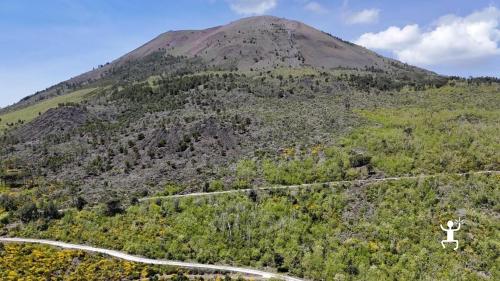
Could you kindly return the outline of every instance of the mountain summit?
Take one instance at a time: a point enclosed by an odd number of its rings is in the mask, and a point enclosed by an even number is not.
[[[208,66],[244,70],[258,70],[282,67],[301,67],[305,66],[330,69],[335,68],[375,69],[385,71],[397,71],[404,69],[421,73],[426,71],[381,56],[367,49],[318,30],[301,22],[270,16],[257,16],[241,19],[224,25],[201,30],[191,30],[171,31],[164,33],[142,46],[123,56],[112,63],[93,71],[84,74],[73,80],[79,82],[83,80],[100,78],[112,69],[131,61],[140,60],[157,52],[164,52],[170,55],[202,58]]]
[[[297,68],[306,67],[324,70],[339,69],[348,69],[384,73],[398,79],[422,81],[438,77],[435,73],[399,62],[399,61],[381,56],[370,50],[316,29],[301,22],[270,16],[258,16],[241,19],[224,25],[201,30],[192,30],[170,31],[162,34],[147,43],[115,60],[106,64],[23,99],[20,103],[1,110],[0,113],[24,106],[41,100],[60,95],[79,87],[94,83],[99,80],[120,81],[142,80],[152,75],[159,75],[185,69],[195,70],[264,71],[282,68]]]
[[[362,68],[374,66],[387,67],[382,57],[363,48],[341,40],[302,23],[270,16],[259,16],[238,20],[227,25],[196,31],[178,31],[164,33],[150,42],[127,55],[122,59],[139,58],[156,51],[162,49],[174,55],[195,56],[200,56],[215,65],[223,65],[229,62],[234,63],[240,68],[247,69],[251,67],[256,68],[264,68],[277,66],[294,67],[305,65],[330,68],[337,67]]]

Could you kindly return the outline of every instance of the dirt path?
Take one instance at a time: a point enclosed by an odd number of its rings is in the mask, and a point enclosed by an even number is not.
[[[355,184],[366,184],[379,182],[394,181],[404,180],[411,179],[421,179],[437,177],[447,175],[461,176],[483,174],[500,174],[500,171],[478,171],[474,172],[449,174],[444,173],[428,175],[409,176],[395,177],[391,177],[376,179],[357,180],[347,181],[339,181],[325,182],[305,184],[295,185],[281,185],[265,187],[250,189],[243,189],[222,191],[210,192],[199,192],[195,193],[183,194],[164,196],[159,196],[147,197],[139,199],[139,201],[147,201],[159,199],[179,198],[188,197],[192,197],[209,196],[225,194],[238,193],[246,193],[252,191],[252,190],[257,191],[273,190],[286,189],[302,188],[309,187],[317,185],[321,185],[336,186],[342,184],[354,183]]]
[[[83,251],[99,253],[122,259],[129,261],[154,265],[163,265],[174,266],[193,269],[210,270],[216,270],[226,272],[240,273],[246,275],[256,276],[267,279],[274,278],[289,281],[303,281],[303,279],[253,269],[220,265],[203,264],[177,261],[150,259],[132,255],[118,251],[93,247],[84,245],[72,244],[57,241],[25,238],[14,238],[0,237],[0,242],[7,243],[29,243],[42,244],[54,246],[67,249],[83,250]]]

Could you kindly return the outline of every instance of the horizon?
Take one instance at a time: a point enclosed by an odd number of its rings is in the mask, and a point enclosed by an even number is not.
[[[360,3],[356,1],[289,1],[290,5],[278,0],[244,1],[197,0],[186,3],[164,3],[156,0],[145,4],[139,1],[124,3],[117,1],[102,3],[95,1],[68,1],[60,0],[49,4],[31,3],[27,1],[7,1],[0,4],[0,30],[3,34],[0,71],[0,107],[11,105],[28,96],[118,58],[146,43],[162,33],[173,30],[203,29],[226,24],[249,16],[266,15],[299,21],[343,39],[358,44],[385,56],[448,76],[473,77],[486,76],[497,77],[500,72],[500,31],[499,27],[500,11],[494,1],[475,1],[471,3],[464,1],[440,1],[441,5],[422,3],[403,5],[394,1],[377,1]],[[391,13],[402,7],[406,8],[396,14]],[[424,9],[430,12],[418,16]]]

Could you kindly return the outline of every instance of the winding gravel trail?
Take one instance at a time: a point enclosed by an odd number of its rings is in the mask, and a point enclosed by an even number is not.
[[[188,197],[194,197],[218,195],[224,194],[239,193],[246,193],[252,191],[259,191],[272,190],[287,189],[302,188],[309,187],[317,185],[323,185],[336,186],[336,185],[352,183],[363,184],[391,181],[395,181],[411,179],[419,179],[432,178],[446,175],[461,176],[483,174],[493,174],[497,175],[500,174],[500,171],[489,171],[479,171],[463,173],[444,173],[427,175],[407,176],[396,177],[378,178],[362,180],[340,181],[323,182],[306,184],[292,185],[280,185],[264,187],[249,189],[242,189],[222,191],[208,192],[198,192],[194,193],[171,195],[165,196],[161,196],[145,197],[138,200],[141,201],[147,201],[159,199],[179,198]]]
[[[14,238],[0,237],[0,242],[7,243],[27,243],[42,244],[54,246],[67,249],[83,250],[83,251],[99,253],[125,260],[140,263],[155,265],[163,265],[180,267],[193,269],[210,270],[214,270],[226,272],[240,273],[242,274],[256,276],[267,279],[274,278],[287,281],[303,281],[303,279],[263,271],[259,270],[246,268],[218,265],[204,264],[185,262],[166,260],[162,260],[150,259],[132,255],[123,252],[83,245],[73,244],[50,240],[22,238]]]

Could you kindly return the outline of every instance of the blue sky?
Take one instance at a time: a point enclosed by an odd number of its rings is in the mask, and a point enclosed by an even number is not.
[[[156,0],[41,0],[37,1],[17,0],[0,0],[0,106],[11,104],[28,95],[112,60],[139,46],[165,31],[183,29],[199,29],[224,24],[242,17],[260,14],[268,14],[302,21],[317,28],[365,46],[383,54],[448,75],[475,76],[483,75],[500,76],[500,6],[498,1],[468,0],[426,0],[412,1],[390,0],[367,1],[355,0],[324,1],[320,0],[189,0],[178,1]]]

